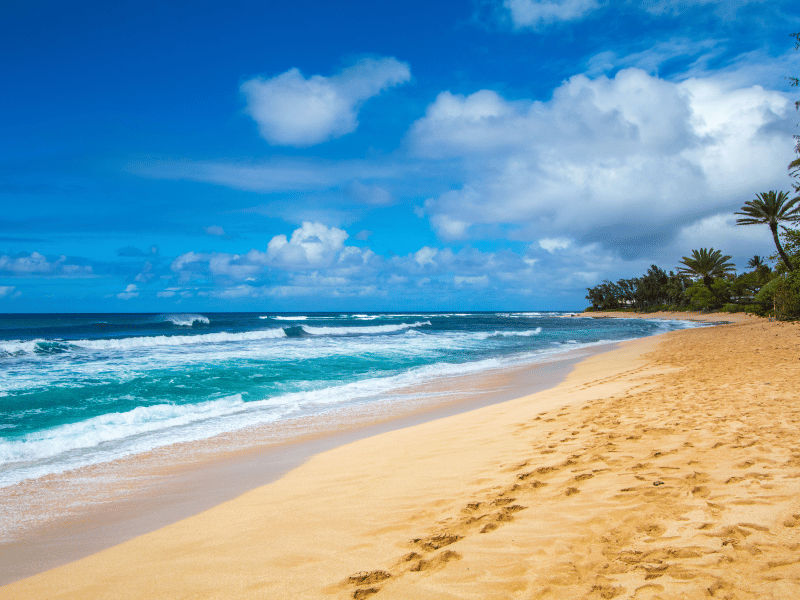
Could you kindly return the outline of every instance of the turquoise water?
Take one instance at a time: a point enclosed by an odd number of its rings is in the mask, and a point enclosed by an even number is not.
[[[374,401],[390,390],[440,377],[535,362],[570,349],[651,335],[688,326],[677,321],[572,318],[559,312],[497,313],[344,314],[340,313],[273,314],[267,313],[12,315],[0,315],[0,488],[28,479],[114,459],[177,442],[204,439],[225,432],[343,409]]]

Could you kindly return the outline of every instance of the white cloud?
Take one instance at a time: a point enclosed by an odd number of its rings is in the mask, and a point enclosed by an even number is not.
[[[33,252],[27,256],[20,256],[13,259],[7,255],[0,256],[0,270],[12,272],[16,275],[49,274],[58,268],[67,258],[63,256],[51,263],[45,256],[37,252]]]
[[[315,75],[307,79],[295,68],[269,79],[255,78],[245,82],[240,86],[247,103],[246,110],[257,123],[262,137],[272,144],[302,147],[314,145],[355,131],[358,125],[358,111],[365,101],[386,89],[408,81],[410,77],[410,70],[407,64],[390,57],[378,59],[366,58],[330,77]]]
[[[374,259],[375,255],[369,248],[360,248],[343,244],[348,237],[347,231],[315,222],[304,222],[301,227],[294,230],[290,238],[282,234],[274,236],[269,242],[265,252],[254,248],[244,254],[187,252],[173,259],[171,269],[182,283],[190,280],[205,281],[211,280],[223,285],[244,281],[255,282],[265,279],[268,269],[276,269],[280,271],[303,271],[325,269],[346,274],[357,272]],[[240,288],[241,292],[256,288],[250,285]]]
[[[419,265],[424,267],[427,264],[435,264],[433,260],[439,250],[425,246],[423,247],[414,254],[414,259]]]
[[[91,277],[93,273],[91,266],[67,264],[67,256],[61,255],[58,259],[51,261],[45,256],[37,252],[33,252],[29,255],[21,255],[13,258],[7,255],[0,256],[0,271],[10,272],[16,276],[49,276],[72,277]]]
[[[611,50],[606,50],[588,58],[586,75],[595,76],[614,69],[635,67],[646,71],[652,74],[657,73],[662,64],[672,59],[679,58],[683,60],[691,58],[694,62],[689,71],[697,68],[719,54],[722,50],[717,40],[711,39],[693,40],[686,38],[672,38],[668,40],[651,43],[649,39],[647,49],[637,52],[628,52],[622,56]],[[688,78],[688,75],[681,78]]]
[[[465,239],[467,236],[467,231],[471,223],[458,219],[456,219],[446,214],[433,214],[430,219],[432,225],[439,235],[448,240],[454,240]],[[459,192],[447,192],[442,198],[449,197],[457,197]],[[469,189],[465,189],[465,193],[469,193]]]
[[[557,250],[562,250],[568,248],[572,242],[566,238],[544,238],[539,240],[539,246],[552,254]]]
[[[263,264],[257,260],[252,260],[252,256],[248,255],[242,256],[235,254],[216,253],[209,256],[208,261],[208,267],[211,273],[216,277],[225,278],[235,280],[244,280],[255,277],[263,271]]]
[[[503,0],[503,5],[509,12],[511,21],[515,28],[538,28],[560,22],[576,21],[582,19],[605,4],[597,0]],[[709,7],[720,19],[731,20],[736,18],[738,9],[749,4],[763,3],[768,0],[640,0],[634,1],[630,0],[629,4],[657,16],[668,15],[680,15],[698,7]]]
[[[133,284],[129,284],[124,291],[116,295],[118,299],[128,300],[132,298],[137,297],[139,294],[137,285]]]
[[[203,229],[208,234],[214,236],[224,237],[226,234],[224,230],[221,226],[216,225],[212,225]]]
[[[322,266],[330,264],[344,245],[344,241],[349,237],[345,231],[334,227],[330,228],[320,223],[313,223],[306,221],[297,229],[293,232],[291,238],[287,240],[286,235],[277,235],[270,240],[267,250],[267,254],[271,263],[286,267],[295,267]]]
[[[171,269],[176,272],[183,269],[190,264],[202,261],[206,258],[206,255],[190,251],[179,256],[174,259],[171,265]]]
[[[609,247],[661,245],[676,235],[690,211],[696,218],[723,211],[758,191],[787,187],[786,158],[792,155],[791,104],[783,94],[756,86],[736,88],[712,78],[691,78],[682,82],[669,82],[638,69],[624,69],[613,78],[578,75],[558,86],[549,102],[508,101],[492,90],[482,90],[466,97],[443,92],[412,127],[408,139],[411,148],[422,157],[461,162],[467,175],[461,187],[425,201],[425,210],[433,227],[446,239],[464,239],[475,235],[475,225],[511,225],[518,239],[574,238],[586,243],[599,240]]]
[[[597,0],[504,0],[503,4],[510,12],[512,22],[516,28],[532,27],[533,28],[561,21],[571,21],[580,19],[601,6]]]

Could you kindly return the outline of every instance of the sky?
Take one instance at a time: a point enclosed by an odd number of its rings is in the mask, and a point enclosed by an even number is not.
[[[800,74],[800,54],[789,34],[800,30],[796,0],[516,0],[180,1],[6,0],[0,9],[0,312],[374,311],[423,310],[577,310],[587,306],[586,287],[643,274],[651,264],[673,271],[692,249],[710,246],[732,256],[741,273],[751,256],[775,254],[768,227],[736,227],[734,212],[761,191],[791,191],[788,171],[800,118],[793,105],[800,93],[786,78]]]

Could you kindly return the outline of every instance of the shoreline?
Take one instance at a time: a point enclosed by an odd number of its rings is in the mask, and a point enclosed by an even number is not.
[[[424,397],[416,402],[392,403],[387,400],[362,406],[360,410],[334,409],[325,419],[305,418],[236,431],[193,442],[180,443],[117,460],[44,477],[0,489],[0,505],[5,505],[6,516],[12,503],[26,502],[19,510],[35,524],[19,526],[15,537],[0,543],[0,586],[5,585],[84,557],[197,514],[274,481],[317,454],[357,440],[506,401],[555,386],[566,377],[578,361],[614,347],[617,342],[567,351],[530,364],[503,367],[473,374],[446,377],[423,386],[423,391],[440,390],[440,398]],[[50,515],[65,497],[73,502],[78,495],[83,499],[77,507],[57,516]],[[396,392],[413,391],[404,387]],[[338,412],[348,419],[337,418]]]
[[[800,375],[800,331],[793,325],[756,320],[717,327],[682,330],[620,344],[618,348],[583,360],[562,384],[536,394],[356,441],[315,456],[280,479],[202,513],[73,563],[0,588],[7,598],[276,597],[309,598],[478,598],[519,596],[537,598],[721,596],[795,599],[800,593],[800,460],[795,383]]]

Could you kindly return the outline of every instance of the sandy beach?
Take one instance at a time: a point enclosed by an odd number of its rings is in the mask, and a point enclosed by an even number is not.
[[[370,437],[319,454],[276,481],[194,516],[72,563],[0,588],[2,598],[704,598],[800,598],[800,439],[797,382],[800,375],[800,326],[739,315],[710,315],[731,324],[679,331],[621,344],[617,349],[583,360],[561,385],[529,396]],[[681,313],[677,318],[706,318]]]

